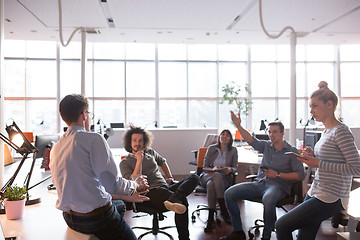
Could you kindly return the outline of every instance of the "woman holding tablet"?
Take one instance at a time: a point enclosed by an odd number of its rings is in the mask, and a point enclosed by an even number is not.
[[[292,231],[299,229],[297,240],[308,240],[315,239],[319,228],[322,222],[342,210],[346,209],[348,203],[352,177],[360,175],[360,158],[355,144],[353,135],[347,126],[339,121],[335,116],[335,112],[338,101],[336,94],[327,87],[327,83],[323,81],[319,83],[319,89],[312,93],[310,103],[311,113],[315,120],[323,123],[325,129],[320,139],[315,145],[314,150],[308,147],[302,151],[302,157],[298,157],[297,159],[312,168],[317,168],[313,182],[305,198],[304,202],[277,220],[276,225],[277,240],[292,239]]]

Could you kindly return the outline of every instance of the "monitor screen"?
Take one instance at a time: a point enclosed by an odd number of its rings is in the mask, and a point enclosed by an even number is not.
[[[38,148],[39,152],[38,150],[37,158],[42,158],[46,148],[46,146],[50,144],[50,146],[52,142],[57,142],[59,139],[59,135],[37,135],[35,138],[35,147]]]
[[[313,150],[316,143],[317,143],[321,136],[322,132],[320,131],[309,131],[307,130],[305,134],[305,141],[304,145],[307,146],[311,147]]]
[[[255,137],[260,140],[270,140],[269,136],[267,135],[269,134],[255,134]]]

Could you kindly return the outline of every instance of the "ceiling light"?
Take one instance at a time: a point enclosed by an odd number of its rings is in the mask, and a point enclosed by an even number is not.
[[[100,5],[102,9],[104,15],[107,21],[109,27],[111,28],[115,28],[114,22],[112,17],[110,11],[107,1],[108,0],[100,0]]]

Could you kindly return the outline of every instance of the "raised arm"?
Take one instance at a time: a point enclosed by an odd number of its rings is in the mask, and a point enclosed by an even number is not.
[[[232,121],[239,131],[239,132],[244,139],[244,140],[250,144],[253,142],[253,136],[245,129],[241,126],[241,121],[240,114],[239,112],[237,117],[232,110],[231,112],[230,110],[231,115],[231,119]]]

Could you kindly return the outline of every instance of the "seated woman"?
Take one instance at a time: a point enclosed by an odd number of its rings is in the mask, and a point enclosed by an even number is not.
[[[216,207],[216,201],[219,202],[221,215],[225,222],[231,224],[230,217],[225,204],[224,197],[224,192],[232,184],[232,172],[236,171],[237,167],[238,159],[237,149],[232,146],[233,140],[230,130],[224,129],[219,136],[218,143],[210,146],[209,147],[206,153],[204,161],[203,172],[200,177],[200,183],[202,186],[207,188],[207,193],[209,212],[207,224],[204,230],[206,232],[211,231],[215,228],[214,215]]]

